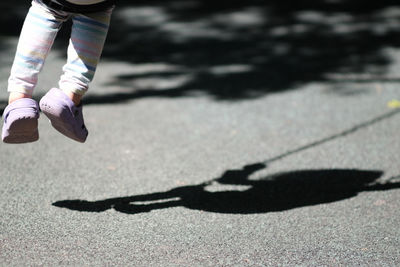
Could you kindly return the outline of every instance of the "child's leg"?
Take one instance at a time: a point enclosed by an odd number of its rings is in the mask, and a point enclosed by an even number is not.
[[[102,12],[90,14],[77,14],[72,17],[73,23],[71,34],[70,43],[68,49],[68,59],[66,64],[63,68],[64,73],[61,77],[59,84],[61,90],[65,92],[73,101],[77,106],[80,102],[80,98],[88,91],[89,84],[93,79],[103,48],[108,31],[112,9]]]
[[[42,111],[50,120],[53,127],[61,133],[70,138],[79,142],[85,142],[88,135],[88,131],[84,123],[82,108],[80,101],[82,97],[88,89],[89,84],[92,80],[99,60],[102,52],[109,26],[111,10],[87,15],[79,15],[77,14],[72,17],[73,21],[70,42],[68,49],[68,57],[66,65],[62,68],[64,72],[59,83],[60,90],[56,88],[51,89],[40,101],[40,106]]]
[[[42,68],[46,58],[53,44],[58,31],[63,21],[67,20],[67,16],[56,14],[37,2],[33,1],[22,28],[16,54],[9,79],[8,90],[10,93],[9,101],[10,103],[17,99],[24,97],[30,98],[37,83],[38,75]]]
[[[2,131],[2,140],[6,143],[22,143],[33,142],[39,139],[38,129],[39,107],[36,101],[31,98],[35,87],[37,83],[38,75],[41,70],[59,29],[61,24],[68,17],[61,14],[56,14],[34,0],[25,20],[21,33],[8,84],[9,98],[9,104],[4,111],[3,117],[4,121]]]

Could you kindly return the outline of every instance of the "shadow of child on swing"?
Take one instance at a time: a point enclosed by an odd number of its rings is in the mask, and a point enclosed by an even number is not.
[[[54,206],[80,211],[91,212],[101,212],[111,209],[128,214],[135,214],[160,209],[179,207],[218,213],[241,214],[249,214],[282,211],[300,207],[329,203],[353,197],[364,191],[379,191],[400,188],[400,182],[387,183],[383,184],[377,182],[378,178],[382,176],[383,172],[374,170],[338,169],[316,170],[302,170],[278,173],[256,180],[249,179],[252,174],[266,168],[266,164],[262,162],[248,165],[240,169],[228,170],[222,176],[200,184],[177,187],[167,191],[94,201],[78,200],[64,200],[53,203]],[[218,190],[219,187],[223,187],[229,184],[230,190]],[[218,189],[208,190],[214,187]]]

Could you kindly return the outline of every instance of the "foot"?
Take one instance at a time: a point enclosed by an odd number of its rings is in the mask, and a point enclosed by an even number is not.
[[[12,99],[11,103],[6,107],[3,114],[4,122],[2,130],[2,139],[4,143],[16,144],[33,142],[39,140],[38,125],[39,111],[39,107],[36,101],[30,98],[23,97],[18,99]]]
[[[88,131],[85,126],[83,117],[82,108],[82,104],[75,105],[71,98],[61,90],[57,88],[52,88],[40,101],[40,107],[43,113],[49,118],[52,125],[56,130],[68,137],[74,140],[82,143],[85,142],[88,135]]]

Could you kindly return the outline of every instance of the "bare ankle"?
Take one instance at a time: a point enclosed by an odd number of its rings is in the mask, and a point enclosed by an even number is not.
[[[63,91],[73,102],[75,106],[77,106],[81,103],[82,95],[77,94],[72,92],[72,91],[67,90],[63,90]]]
[[[8,103],[10,104],[16,100],[23,98],[32,98],[32,96],[27,94],[15,92],[12,92],[9,94],[9,98]]]

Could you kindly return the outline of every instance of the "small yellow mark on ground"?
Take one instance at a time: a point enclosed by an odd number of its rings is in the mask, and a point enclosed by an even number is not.
[[[396,99],[389,101],[387,104],[388,107],[391,108],[400,108],[400,101],[398,100],[394,100]]]

